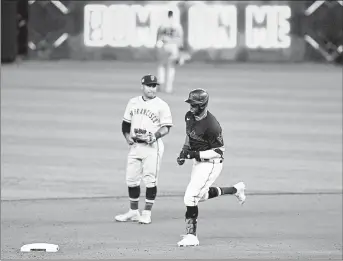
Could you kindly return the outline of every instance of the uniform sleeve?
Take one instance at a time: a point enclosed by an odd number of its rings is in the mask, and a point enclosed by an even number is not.
[[[188,116],[188,112],[187,112],[184,117],[184,121],[186,122],[188,120],[186,120]]]
[[[185,115],[184,119],[186,123],[188,120],[189,120],[192,115],[192,114],[189,110]]]
[[[130,123],[131,123],[132,115],[131,113],[132,101],[130,100],[127,105],[124,113],[123,120],[124,121]]]
[[[211,128],[207,130],[208,139],[210,144],[211,148],[216,148],[223,147],[224,145],[223,137],[222,134],[222,130],[220,125],[217,121],[215,125],[214,123]]]
[[[168,104],[166,103],[164,103],[164,105],[160,111],[160,127],[167,126],[173,126],[172,117],[171,111]]]

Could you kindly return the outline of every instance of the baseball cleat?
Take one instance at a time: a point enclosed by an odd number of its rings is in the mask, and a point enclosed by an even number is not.
[[[243,205],[245,202],[246,198],[245,193],[245,189],[246,187],[244,183],[242,182],[240,182],[233,186],[237,189],[237,193],[236,191],[235,195],[237,198],[240,204]]]
[[[115,216],[115,220],[120,222],[124,222],[131,221],[135,222],[139,221],[141,214],[140,216],[139,210],[134,210],[130,209],[127,213],[123,214],[122,214]]]
[[[177,243],[178,246],[180,247],[193,246],[197,246],[199,245],[199,241],[197,237],[198,236],[196,236],[192,234],[186,234],[188,235],[184,235],[182,240]]]
[[[138,224],[150,224],[151,222],[151,211],[143,210],[138,222],[140,223]]]

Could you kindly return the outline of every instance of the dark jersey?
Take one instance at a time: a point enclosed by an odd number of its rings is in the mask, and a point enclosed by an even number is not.
[[[186,128],[186,133],[189,138],[189,143],[191,150],[202,151],[208,150],[214,148],[222,147],[224,144],[221,127],[219,123],[213,115],[208,111],[206,117],[198,121],[196,120],[194,115],[189,111],[185,114]]]

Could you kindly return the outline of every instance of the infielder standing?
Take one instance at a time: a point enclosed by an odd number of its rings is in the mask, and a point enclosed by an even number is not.
[[[147,224],[151,223],[151,210],[155,200],[157,192],[157,187],[158,175],[164,150],[164,146],[161,138],[169,133],[170,128],[172,125],[172,117],[170,109],[167,103],[158,97],[156,97],[156,89],[159,84],[157,78],[152,75],[146,75],[141,80],[143,95],[135,97],[129,100],[124,115],[122,126],[122,131],[125,138],[130,147],[127,161],[126,180],[130,202],[130,208],[128,212],[114,217],[118,221],[137,221],[143,224]],[[140,215],[138,207],[140,192],[140,186],[142,179],[146,187],[146,196],[144,209]]]
[[[177,160],[179,165],[183,165],[186,159],[193,159],[193,163],[191,179],[188,185],[183,199],[187,209],[185,216],[186,220],[186,229],[187,233],[182,240],[178,242],[178,246],[195,246],[200,244],[196,234],[198,213],[198,203],[216,197],[227,194],[231,194],[236,196],[242,205],[246,198],[244,191],[246,186],[242,181],[231,187],[210,187],[221,173],[223,166],[224,144],[221,127],[219,123],[216,119],[207,109],[209,99],[209,95],[204,89],[195,89],[189,93],[189,98],[185,101],[190,104],[190,110],[185,114],[186,128],[186,140],[182,150]]]
[[[158,28],[156,46],[158,58],[158,69],[157,67],[159,81],[163,86],[165,83],[165,92],[170,93],[173,91],[173,84],[175,76],[175,65],[179,60],[180,54],[179,50],[183,45],[183,30],[181,24],[175,20],[173,15],[173,11],[168,11],[168,20],[165,22]]]

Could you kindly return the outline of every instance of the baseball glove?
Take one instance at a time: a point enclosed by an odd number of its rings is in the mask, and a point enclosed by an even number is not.
[[[153,143],[156,141],[156,138],[154,134],[150,132],[144,134],[140,134],[142,133],[136,134],[136,139],[144,142],[148,144],[152,144]]]

